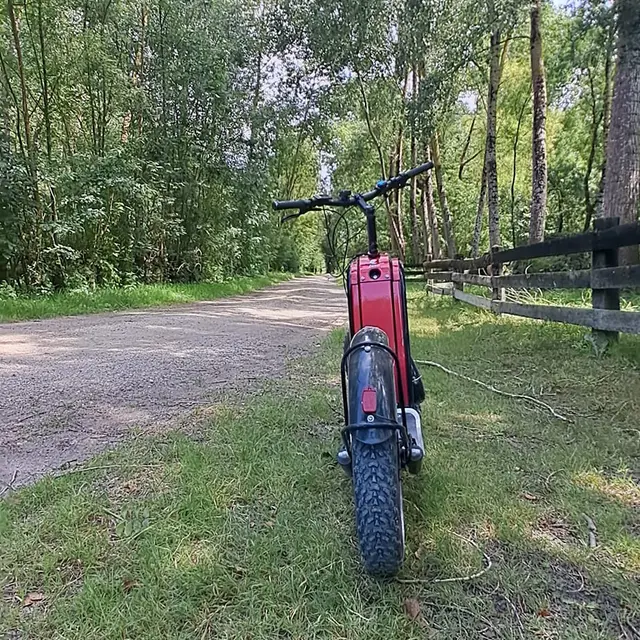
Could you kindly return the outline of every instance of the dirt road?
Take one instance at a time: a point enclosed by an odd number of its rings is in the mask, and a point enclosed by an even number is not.
[[[287,359],[312,348],[323,334],[346,321],[346,307],[341,289],[326,277],[297,278],[250,295],[161,309],[139,310],[0,325],[0,489],[10,482],[17,469],[16,485],[24,484],[65,465],[88,458],[125,438],[134,429],[167,424],[209,401],[222,390],[240,387],[285,374]]]

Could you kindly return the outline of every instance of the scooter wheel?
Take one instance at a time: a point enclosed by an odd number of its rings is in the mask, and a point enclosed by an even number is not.
[[[391,436],[388,440],[377,444],[365,444],[354,438],[352,444],[352,473],[355,497],[356,525],[362,559],[366,569],[372,575],[386,577],[395,575],[402,565],[404,553],[404,523],[402,507],[402,494],[400,478],[400,463],[397,439]]]

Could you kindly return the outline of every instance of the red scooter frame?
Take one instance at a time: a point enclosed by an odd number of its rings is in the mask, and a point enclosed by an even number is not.
[[[413,389],[411,382],[411,368],[404,271],[399,260],[386,254],[380,254],[376,256],[359,256],[352,261],[349,267],[347,289],[350,335],[354,336],[362,327],[373,326],[382,329],[388,337],[390,349],[396,354],[400,369],[397,373],[396,382],[396,398],[403,397],[409,406],[414,404]]]

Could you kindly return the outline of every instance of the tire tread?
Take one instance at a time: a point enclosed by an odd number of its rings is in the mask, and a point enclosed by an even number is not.
[[[379,444],[366,444],[354,439],[352,447],[353,475],[356,515],[356,524],[362,558],[366,569],[369,573],[380,576],[391,576],[396,574],[402,564],[404,552],[404,544],[402,510],[402,496],[399,469],[397,438],[392,437]]]

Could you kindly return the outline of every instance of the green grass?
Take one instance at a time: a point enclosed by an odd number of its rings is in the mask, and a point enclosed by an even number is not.
[[[461,304],[412,293],[411,307],[414,357],[434,361],[505,390],[539,396],[572,421],[562,423],[543,410],[492,393],[429,366],[423,369],[428,394],[423,419],[428,451],[421,476],[404,476],[408,548],[401,581],[380,582],[365,576],[358,560],[350,484],[333,460],[339,441],[339,395],[337,370],[342,342],[341,332],[334,332],[316,358],[293,362],[287,384],[274,384],[262,393],[213,407],[207,419],[194,423],[189,433],[143,438],[89,463],[89,468],[15,492],[0,502],[0,637],[19,638],[267,639],[286,638],[386,639],[557,638],[565,639],[632,638],[640,626],[640,494],[639,479],[640,341],[625,336],[603,358],[594,357],[581,329],[496,317]],[[468,581],[437,583],[435,579],[473,575],[483,567],[482,549],[493,561],[487,573]],[[584,513],[596,523],[598,547],[590,550]],[[45,599],[25,608],[20,601],[30,592],[45,594]]]
[[[0,322],[5,322],[94,313],[118,310],[161,306],[206,300],[246,293],[292,277],[287,274],[274,273],[269,275],[248,277],[239,276],[220,283],[168,284],[139,285],[122,288],[102,288],[92,292],[62,292],[44,296],[22,297],[4,299],[0,298]]]
[[[507,300],[527,304],[579,307],[591,307],[592,303],[591,294],[591,289],[581,289],[565,290],[561,289],[553,290],[530,289],[526,290],[507,289],[506,294]],[[640,312],[640,294],[630,290],[622,290],[620,297],[620,310]],[[465,291],[485,297],[491,298],[491,292],[490,288],[474,285],[465,285]]]

